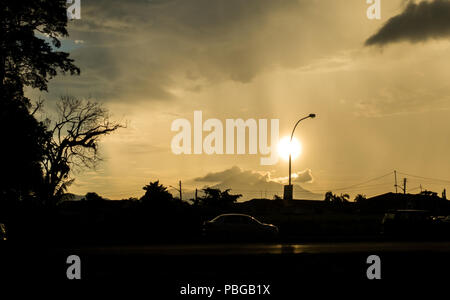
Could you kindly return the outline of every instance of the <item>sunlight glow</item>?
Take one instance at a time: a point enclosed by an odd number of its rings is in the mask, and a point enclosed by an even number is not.
[[[293,160],[294,159],[298,157],[301,154],[302,148],[300,141],[294,137],[291,143],[290,141],[290,137],[284,137],[279,141],[278,146],[278,153],[280,157],[288,161],[290,152]]]

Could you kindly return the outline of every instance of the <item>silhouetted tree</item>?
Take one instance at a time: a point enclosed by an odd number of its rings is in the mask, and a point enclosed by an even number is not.
[[[0,182],[0,199],[3,205],[7,202],[12,205],[18,201],[28,199],[34,195],[42,183],[42,173],[40,164],[44,154],[44,147],[48,138],[44,124],[39,122],[29,113],[28,108],[21,103],[13,101],[0,96],[0,135],[1,139],[0,156],[2,159],[2,179]]]
[[[333,191],[329,191],[325,193],[324,201],[327,203],[332,203],[334,199],[335,195],[331,192]]]
[[[79,69],[75,66],[67,53],[55,50],[61,46],[59,38],[67,36],[66,0],[2,0],[0,8],[0,135],[2,139],[2,147],[0,147],[0,156],[3,162],[2,167],[3,179],[0,183],[0,200],[6,200],[15,201],[32,197],[36,194],[43,181],[41,167],[45,146],[49,137],[44,124],[35,120],[30,102],[24,95],[24,87],[36,88],[40,90],[47,90],[48,80],[55,76],[58,72],[73,74],[79,74]]]
[[[80,70],[74,65],[68,53],[55,50],[61,46],[60,38],[67,36],[67,21],[66,0],[2,0],[0,11],[0,91],[4,92],[5,88],[16,95],[23,96],[23,87],[28,86],[42,90],[47,90],[48,80],[55,76],[59,69],[62,73],[79,74]]]
[[[93,201],[100,201],[104,200],[103,198],[96,193],[94,192],[89,192],[85,195],[84,200],[92,202]]]
[[[58,118],[55,122],[47,121],[50,132],[51,138],[46,145],[45,153],[43,162],[44,180],[44,185],[42,191],[42,197],[52,203],[57,202],[59,196],[63,194],[74,180],[70,175],[71,168],[94,168],[96,164],[100,159],[98,151],[99,142],[100,138],[111,133],[124,126],[118,123],[110,121],[108,111],[101,104],[85,100],[81,100],[70,96],[63,96],[57,106]]]
[[[359,194],[355,197],[354,202],[358,203],[362,203],[363,201],[367,200],[366,195],[362,194]]]
[[[339,196],[335,194],[334,194],[330,191],[328,191],[325,195],[325,199],[323,200],[327,203],[332,205],[336,207],[341,207],[343,203],[347,203],[350,201],[348,201],[350,197],[349,194],[342,194]]]
[[[348,203],[350,198],[350,195],[345,193],[345,194],[340,193],[342,194],[339,197],[341,203]]]
[[[139,199],[135,197],[131,197],[122,199],[120,200],[123,201],[138,202],[139,200]]]
[[[225,191],[221,192],[221,198],[223,202],[229,204],[236,203],[238,198],[242,197],[242,194],[230,194],[231,189],[226,189]]]
[[[168,204],[173,200],[173,196],[169,191],[168,193],[167,187],[166,187],[159,183],[159,180],[152,182],[142,188],[145,190],[145,194],[141,197],[140,201],[144,203],[145,204],[149,204],[157,206]]]
[[[203,189],[205,196],[200,198],[200,204],[205,206],[217,208],[225,208],[229,207],[234,203],[242,196],[241,194],[237,194],[233,195],[228,192],[232,189],[228,189],[222,192],[220,189],[208,188],[210,187]]]

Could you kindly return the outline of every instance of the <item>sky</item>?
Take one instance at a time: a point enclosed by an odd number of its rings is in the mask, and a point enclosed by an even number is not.
[[[381,0],[381,19],[368,19],[366,12],[370,5],[364,0],[173,0],[81,1],[81,19],[69,21],[69,37],[63,40],[63,51],[69,51],[81,70],[81,76],[58,76],[49,83],[49,92],[28,91],[31,98],[44,97],[49,114],[60,95],[94,99],[110,110],[111,118],[128,124],[126,128],[104,138],[100,150],[104,160],[93,170],[76,171],[73,175],[76,179],[69,191],[81,195],[93,191],[111,200],[143,196],[142,186],[159,179],[163,185],[176,187],[181,179],[184,199],[191,197],[194,190],[206,187],[232,188],[231,193],[243,194],[242,200],[281,195],[288,176],[288,162],[280,159],[275,165],[260,165],[261,154],[174,154],[170,143],[177,133],[171,130],[172,121],[182,118],[194,123],[194,111],[202,111],[203,120],[218,119],[224,124],[226,119],[279,119],[279,137],[289,136],[296,121],[310,113],[318,114],[316,118],[304,120],[296,130],[295,137],[302,143],[302,154],[292,161],[294,198],[322,199],[325,192],[373,195],[394,191],[394,170],[398,170],[398,181],[407,176],[407,192],[419,192],[421,188],[440,192],[450,185],[450,125],[450,82],[450,2],[442,0],[429,1]]]

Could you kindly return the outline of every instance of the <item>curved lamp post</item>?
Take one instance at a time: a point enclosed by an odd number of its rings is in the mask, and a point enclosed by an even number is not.
[[[285,186],[284,197],[284,199],[292,200],[293,196],[293,190],[291,182],[291,150],[289,153],[289,182],[288,186]],[[303,120],[310,118],[315,118],[316,116],[317,115],[312,113],[307,116],[302,118],[297,121],[295,125],[291,134],[290,141],[290,145],[292,142],[292,141],[295,130],[300,122]]]

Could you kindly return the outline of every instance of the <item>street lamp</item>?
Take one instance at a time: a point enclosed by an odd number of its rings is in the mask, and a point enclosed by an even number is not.
[[[182,192],[181,179],[179,182],[179,188],[177,188],[171,185],[169,185],[169,187],[174,189],[179,192],[179,196],[181,201],[182,201]]]
[[[291,183],[291,150],[289,153],[289,184],[286,186],[285,184],[284,191],[284,199],[291,200],[293,199],[293,187]],[[291,134],[290,141],[291,144],[292,142],[293,136],[296,128],[301,121],[310,118],[315,118],[316,116],[316,114],[309,114],[309,115],[298,120],[295,125]]]

